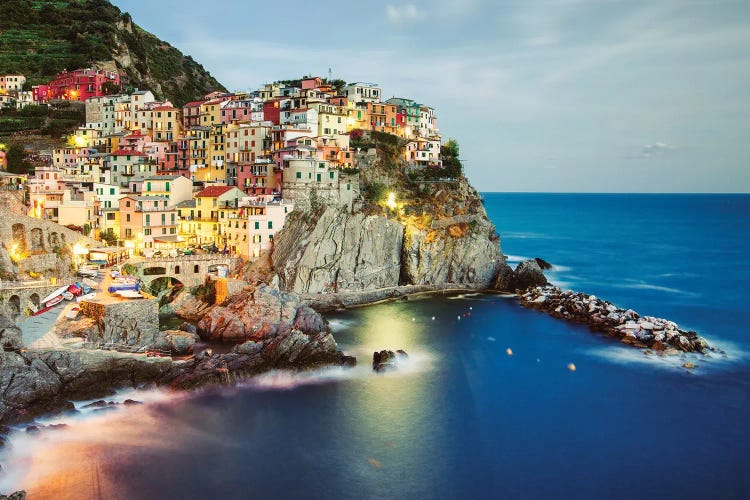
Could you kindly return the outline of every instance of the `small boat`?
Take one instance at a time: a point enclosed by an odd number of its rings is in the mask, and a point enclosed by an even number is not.
[[[59,295],[44,303],[45,305],[45,309],[38,312],[43,312],[58,304],[63,300],[63,295]]]
[[[122,290],[117,292],[116,293],[116,294],[125,299],[140,299],[144,298],[142,294],[138,291],[132,290]]]
[[[98,287],[98,283],[90,279],[85,278],[81,281],[83,285],[93,289],[95,289]]]
[[[80,312],[80,308],[78,307],[72,307],[66,314],[66,318],[71,319],[75,319],[78,315]]]
[[[63,298],[68,301],[72,300],[74,298],[74,294],[73,293],[69,291],[65,291],[62,295],[62,299]]]
[[[67,285],[60,288],[53,292],[42,300],[41,299],[40,304],[43,304],[48,305],[47,303],[60,296],[68,290],[68,286]],[[56,303],[59,303],[62,299],[61,297]]]
[[[85,294],[80,296],[75,299],[79,303],[86,300],[91,300],[95,298],[97,293],[93,292],[91,293]]]
[[[112,294],[116,292],[128,290],[136,291],[140,290],[140,283],[129,283],[127,284],[118,284],[108,287],[108,292]]]

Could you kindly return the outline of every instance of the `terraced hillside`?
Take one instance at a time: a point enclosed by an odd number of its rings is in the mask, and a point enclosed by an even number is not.
[[[20,73],[26,75],[31,85],[46,82],[61,70],[88,67],[118,67],[127,85],[152,90],[158,97],[167,98],[178,106],[214,90],[226,89],[193,59],[133,23],[131,17],[106,0],[1,0],[0,5],[0,74]]]

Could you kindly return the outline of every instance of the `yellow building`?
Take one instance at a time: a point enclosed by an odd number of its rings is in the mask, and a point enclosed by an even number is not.
[[[318,128],[317,135],[322,136],[345,135],[347,131],[347,111],[344,107],[326,103],[310,103],[309,107],[318,111]]]
[[[221,243],[220,234],[220,211],[234,208],[238,206],[240,200],[246,195],[236,187],[230,186],[211,186],[195,194],[195,202],[194,217],[195,223],[194,230],[199,244],[209,244],[214,243],[218,245]]]
[[[182,130],[181,123],[182,118],[180,111],[172,106],[160,106],[152,109],[152,129],[150,134],[155,142],[171,142],[181,135]]]
[[[350,102],[347,108],[346,132],[349,132],[353,130],[371,130],[370,116],[367,108],[357,106]]]

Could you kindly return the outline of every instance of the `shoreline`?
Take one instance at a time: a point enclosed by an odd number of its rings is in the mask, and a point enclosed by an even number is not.
[[[227,385],[276,369],[286,369],[301,372],[327,366],[353,366],[357,361],[341,352],[326,346],[330,339],[335,342],[330,332],[309,337],[315,344],[308,351],[309,359],[290,359],[268,357],[264,346],[251,341],[248,349],[235,349],[231,352],[208,357],[196,356],[187,360],[175,360],[171,358],[148,358],[105,351],[81,351],[66,349],[26,350],[17,354],[30,367],[37,359],[50,366],[57,373],[60,358],[73,358],[78,370],[61,388],[64,392],[54,393],[36,400],[30,406],[8,409],[2,420],[2,425],[14,425],[33,422],[34,418],[58,415],[74,408],[73,401],[108,397],[123,389],[145,389],[156,387],[178,391],[189,391],[210,386]],[[299,296],[301,302],[319,312],[338,312],[416,297],[458,295],[465,293],[501,295],[516,299],[520,306],[540,310],[567,322],[589,324],[591,331],[613,335],[611,331],[600,328],[579,316],[566,316],[545,307],[529,298],[534,291],[552,289],[561,290],[557,287],[531,288],[519,293],[505,292],[474,284],[411,285],[375,290]],[[704,341],[696,344],[697,348],[680,349],[689,352],[714,351],[705,340],[695,334],[691,339]],[[278,348],[297,333],[273,338],[268,342]],[[636,348],[649,349],[649,345],[634,341],[624,343]],[[89,379],[93,376],[105,379],[87,385],[80,379]],[[324,346],[319,352],[313,349],[319,346]],[[577,296],[589,296],[577,292]]]

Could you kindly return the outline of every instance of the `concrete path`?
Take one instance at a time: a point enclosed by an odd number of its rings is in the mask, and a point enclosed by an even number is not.
[[[67,306],[68,302],[64,301],[49,310],[37,316],[30,316],[19,323],[22,333],[24,343],[27,347],[31,347],[39,340],[51,333],[54,334],[54,324]]]

